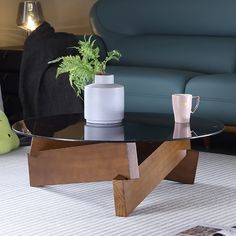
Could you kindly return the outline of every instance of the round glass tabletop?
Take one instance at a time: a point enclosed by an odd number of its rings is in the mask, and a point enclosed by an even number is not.
[[[171,114],[137,113],[125,113],[125,118],[121,124],[111,125],[102,125],[86,124],[82,113],[80,114],[74,114],[60,115],[27,119],[16,122],[13,126],[14,131],[19,134],[32,137],[38,137],[56,140],[71,141],[85,141],[108,142],[148,142],[165,141],[200,138],[217,134],[223,131],[224,127],[222,123],[214,121],[198,118],[193,116],[190,123],[179,124],[174,122],[174,116]]]

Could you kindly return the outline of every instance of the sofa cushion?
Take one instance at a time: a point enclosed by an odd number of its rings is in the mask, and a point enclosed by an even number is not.
[[[96,31],[102,34],[113,34],[117,36],[122,35],[158,34],[161,35],[197,35],[220,36],[236,36],[236,25],[232,23],[236,21],[236,16],[235,12],[236,4],[236,0],[141,0],[98,0],[91,11],[91,17],[92,25]]]
[[[118,65],[127,65],[165,68],[196,71],[203,73],[236,73],[236,25],[231,23],[236,21],[236,16],[235,12],[236,4],[235,0],[163,0],[99,0],[94,5],[91,12],[91,24],[94,32],[102,37],[109,51],[110,50],[117,49],[122,53],[122,57]]]
[[[125,86],[125,110],[131,112],[131,111],[140,112],[153,112],[168,113],[172,112],[171,95],[175,93],[183,93],[185,88],[186,84],[191,77],[198,75],[198,73],[178,70],[170,70],[166,69],[142,67],[108,66],[106,71],[109,73],[113,73],[115,77],[115,83],[121,84]]]
[[[228,38],[230,37],[217,37],[195,36],[180,36],[158,35],[143,35],[139,36],[132,36],[126,37],[117,41],[113,41],[113,43],[109,50],[116,49],[120,51],[122,55],[119,65],[141,66],[152,67],[167,68],[184,70],[197,71],[203,73],[234,73],[236,69],[235,67],[236,63],[236,37]],[[106,44],[109,46],[109,39]]]
[[[185,92],[195,95],[199,95],[201,98],[200,106],[196,114],[198,116],[206,117],[222,121],[226,124],[236,124],[235,120],[236,114],[236,95],[235,91],[236,85],[236,74],[214,74],[210,75],[201,75],[194,77],[188,81],[186,87]]]

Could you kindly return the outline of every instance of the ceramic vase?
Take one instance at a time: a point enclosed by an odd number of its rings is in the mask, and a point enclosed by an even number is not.
[[[95,83],[91,84],[85,86],[84,95],[84,116],[87,123],[100,124],[112,124],[121,123],[124,117],[124,86],[114,83],[114,75],[95,75]]]

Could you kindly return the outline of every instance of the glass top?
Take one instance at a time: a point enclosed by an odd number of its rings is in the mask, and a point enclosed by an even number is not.
[[[147,142],[166,141],[188,139],[200,138],[217,134],[223,131],[224,126],[220,122],[203,119],[192,116],[190,124],[188,123],[183,124],[175,123],[173,114],[135,113],[125,113],[125,117],[122,123],[114,125],[100,125],[88,124],[84,119],[84,115],[82,114],[77,114],[59,115],[47,117],[33,118],[16,122],[13,126],[13,130],[22,135],[33,137],[41,137],[55,140],[72,141],[86,141],[109,142]]]

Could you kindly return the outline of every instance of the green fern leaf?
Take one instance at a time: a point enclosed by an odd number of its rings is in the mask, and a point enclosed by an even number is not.
[[[96,74],[105,74],[106,66],[107,62],[111,60],[119,60],[121,56],[119,52],[115,50],[108,52],[107,56],[104,61],[100,61],[100,49],[95,46],[95,40],[92,40],[92,35],[88,38],[84,35],[84,41],[79,41],[77,46],[71,47],[77,50],[80,54],[73,56],[71,55],[59,57],[49,62],[49,64],[56,63],[60,62],[59,66],[58,66],[56,74],[56,79],[62,74],[68,73],[68,77],[70,85],[76,92],[77,96],[81,97],[82,91],[86,85],[93,82]]]

